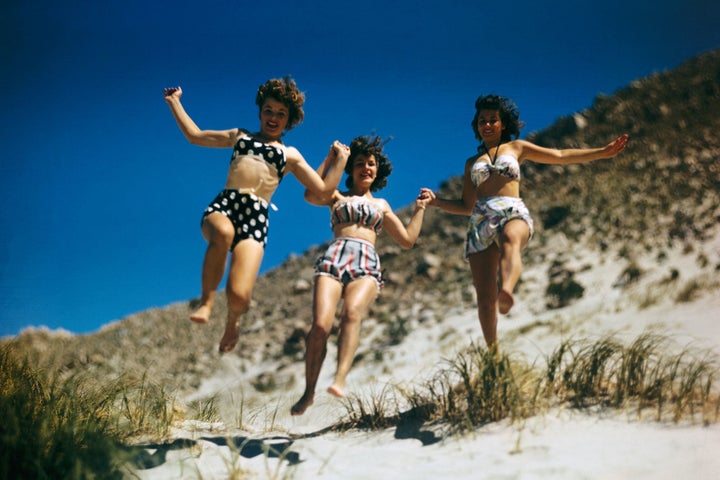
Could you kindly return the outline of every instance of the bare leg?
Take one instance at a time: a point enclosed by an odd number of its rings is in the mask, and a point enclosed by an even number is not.
[[[491,348],[496,348],[497,342],[497,275],[500,253],[498,249],[495,245],[491,245],[488,249],[478,253],[473,254],[468,257],[474,284],[476,290],[478,310],[478,316],[487,346]]]
[[[212,312],[216,291],[224,275],[228,253],[234,237],[234,231],[231,221],[222,214],[216,212],[211,214],[204,220],[202,228],[203,235],[208,243],[204,259],[202,271],[202,286],[199,307],[189,316],[192,321],[198,323],[208,323]]]
[[[352,365],[359,342],[359,338],[361,323],[366,314],[370,304],[377,298],[377,283],[372,277],[365,277],[351,282],[346,286],[338,342],[338,358],[336,375],[333,384],[328,388],[328,392],[337,397],[343,398],[347,375]]]
[[[327,341],[334,321],[337,305],[342,295],[342,284],[333,278],[328,276],[320,275],[315,277],[315,283],[313,303],[313,323],[306,340],[305,372],[306,378],[306,386],[303,396],[291,407],[291,415],[302,415],[308,407],[312,405],[317,382],[327,350]]]
[[[501,273],[501,288],[498,299],[498,307],[501,314],[507,314],[514,304],[513,292],[521,274],[522,264],[521,251],[527,244],[530,232],[527,223],[522,220],[512,220],[505,225],[502,238],[501,245],[500,271]]]
[[[228,313],[225,331],[219,346],[220,353],[226,353],[234,349],[239,339],[240,321],[241,316],[246,312],[249,306],[253,289],[261,264],[264,252],[263,245],[255,240],[243,240],[234,248],[230,264],[230,269],[226,285],[228,306]]]

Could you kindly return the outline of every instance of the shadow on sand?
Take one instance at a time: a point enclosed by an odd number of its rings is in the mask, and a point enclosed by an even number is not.
[[[227,446],[232,448],[245,458],[253,458],[260,455],[265,455],[271,458],[278,458],[292,465],[300,463],[300,454],[289,450],[294,441],[286,437],[277,436],[264,438],[251,438],[240,436],[227,437],[217,436],[212,437],[204,436],[196,440],[179,438],[169,443],[142,444],[129,447],[132,457],[132,462],[136,468],[143,470],[154,468],[164,464],[169,451],[189,449],[196,445],[200,441],[207,441],[222,447]]]

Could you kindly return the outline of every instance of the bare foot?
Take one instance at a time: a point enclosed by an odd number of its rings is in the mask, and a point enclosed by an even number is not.
[[[210,317],[212,309],[212,305],[207,304],[203,304],[194,311],[190,316],[190,320],[196,323],[205,324],[209,322]]]
[[[328,393],[329,393],[336,397],[341,398],[345,397],[344,390],[339,386],[335,384],[333,384],[327,389]]]
[[[219,353],[228,353],[234,349],[239,339],[239,321],[232,321],[228,319],[225,330],[224,334],[220,342],[219,349]]]
[[[514,305],[514,299],[512,294],[504,290],[499,293],[498,300],[498,306],[500,314],[507,314]]]
[[[306,410],[309,407],[313,404],[314,394],[305,393],[302,397],[296,404],[292,406],[290,412],[292,416],[298,416],[303,414]]]

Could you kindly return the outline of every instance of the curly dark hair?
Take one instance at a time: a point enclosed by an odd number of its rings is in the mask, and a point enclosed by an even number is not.
[[[504,129],[501,135],[501,142],[509,142],[513,137],[519,137],[520,129],[524,127],[524,123],[519,118],[519,110],[514,101],[509,98],[492,94],[478,97],[475,103],[475,113],[471,125],[475,138],[482,141],[477,125],[479,114],[481,110],[498,110]]]
[[[289,112],[288,122],[285,128],[287,132],[302,122],[304,118],[304,112],[302,108],[305,101],[305,94],[299,90],[295,82],[289,74],[282,79],[277,78],[268,80],[258,88],[255,104],[261,108],[267,98],[272,98],[282,103],[288,108]]]
[[[350,145],[350,154],[344,170],[347,175],[345,183],[346,187],[351,191],[353,187],[353,179],[352,175],[355,158],[360,155],[370,156],[374,156],[377,163],[377,175],[371,186],[370,191],[373,192],[380,190],[386,186],[387,182],[387,178],[392,172],[392,165],[385,154],[382,151],[385,144],[390,139],[383,141],[379,136],[373,136],[367,135],[354,138]]]

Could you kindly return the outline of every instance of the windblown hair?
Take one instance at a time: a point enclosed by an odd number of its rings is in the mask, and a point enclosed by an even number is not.
[[[385,154],[382,151],[385,144],[390,139],[383,141],[380,137],[367,135],[354,138],[350,145],[350,154],[344,170],[347,175],[345,183],[346,187],[351,190],[354,184],[352,174],[354,166],[354,161],[357,156],[362,155],[369,157],[374,155],[377,165],[377,175],[371,186],[370,191],[374,192],[380,190],[386,186],[387,182],[387,178],[392,172],[392,165]]]
[[[305,94],[299,90],[294,80],[288,75],[281,79],[270,79],[259,87],[255,102],[257,106],[261,108],[267,98],[272,98],[284,104],[289,109],[289,117],[285,130],[288,131],[302,122],[304,118],[304,112],[302,108],[305,101]]]
[[[519,137],[520,129],[524,127],[524,123],[519,118],[519,110],[515,103],[509,98],[492,94],[478,97],[475,103],[476,111],[471,126],[476,139],[481,140],[477,124],[479,115],[481,110],[498,110],[504,129],[501,135],[501,142],[509,142],[514,137]]]

